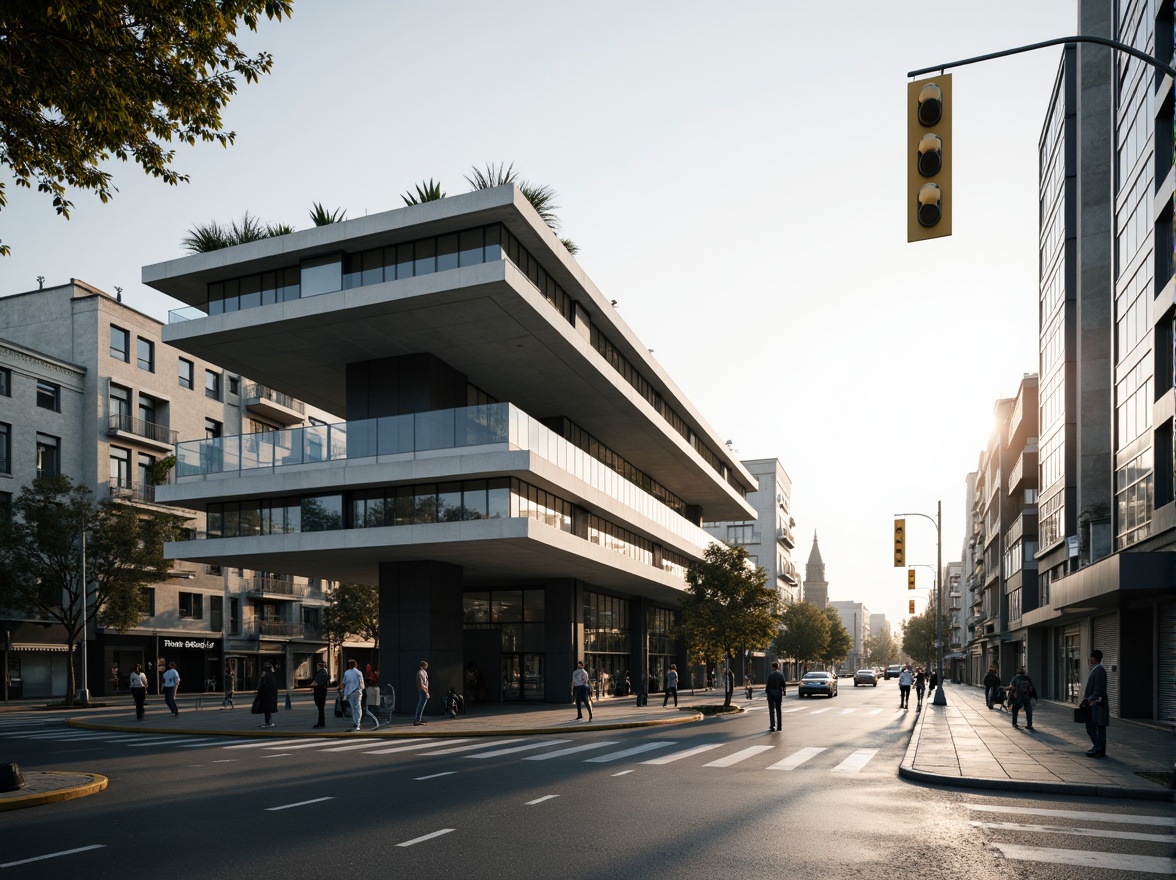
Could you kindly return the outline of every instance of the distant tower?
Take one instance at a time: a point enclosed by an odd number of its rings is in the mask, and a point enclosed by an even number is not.
[[[824,610],[828,604],[828,584],[825,579],[825,566],[819,548],[815,529],[812,549],[806,565],[806,573],[804,583],[804,601]]]

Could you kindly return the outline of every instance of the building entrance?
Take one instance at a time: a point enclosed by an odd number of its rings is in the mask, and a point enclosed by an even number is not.
[[[503,702],[522,701],[542,701],[544,697],[544,656],[540,654],[511,653],[501,655]]]

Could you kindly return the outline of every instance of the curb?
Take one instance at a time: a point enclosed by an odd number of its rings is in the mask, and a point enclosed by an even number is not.
[[[80,798],[98,793],[108,787],[108,777],[94,773],[52,772],[54,776],[75,776],[89,780],[89,782],[52,791],[36,793],[10,798],[0,798],[0,812],[8,811]],[[50,771],[33,771],[29,776]]]

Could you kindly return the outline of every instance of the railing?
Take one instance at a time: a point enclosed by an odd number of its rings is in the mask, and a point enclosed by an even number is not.
[[[245,386],[245,392],[244,396],[248,406],[250,401],[257,400],[265,400],[295,411],[301,415],[305,415],[305,404],[301,401],[259,383],[250,383]]]
[[[290,638],[304,636],[304,624],[265,620],[265,621],[255,621],[252,632],[256,635],[261,636]]]
[[[168,311],[168,323],[171,324],[208,317],[206,312],[198,308],[189,306]]]
[[[790,546],[795,547],[795,541],[791,530],[786,526],[780,526],[777,530],[777,539],[786,541]]]
[[[112,499],[137,501],[148,503],[155,503],[155,485],[116,480],[109,481],[109,494]]]
[[[286,596],[293,598],[302,598],[309,594],[308,585],[296,583],[288,580],[259,576],[245,579],[245,589],[248,594],[262,594]]]
[[[218,473],[238,473],[291,466],[389,456],[412,457],[425,452],[486,446],[504,446],[530,452],[564,470],[698,547],[706,547],[714,540],[704,530],[685,519],[649,493],[585,451],[572,444],[513,405],[500,403],[323,425],[302,426],[275,432],[257,433],[183,442],[176,445],[176,484]]]
[[[108,433],[118,432],[131,434],[158,442],[174,445],[178,438],[178,432],[171,430],[166,426],[125,415],[116,413],[109,417]]]

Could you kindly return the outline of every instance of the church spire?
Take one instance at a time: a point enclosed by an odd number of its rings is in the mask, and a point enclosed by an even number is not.
[[[814,536],[812,549],[807,564],[810,566],[817,565],[822,566],[824,565],[818,544],[817,532],[814,529]]]

